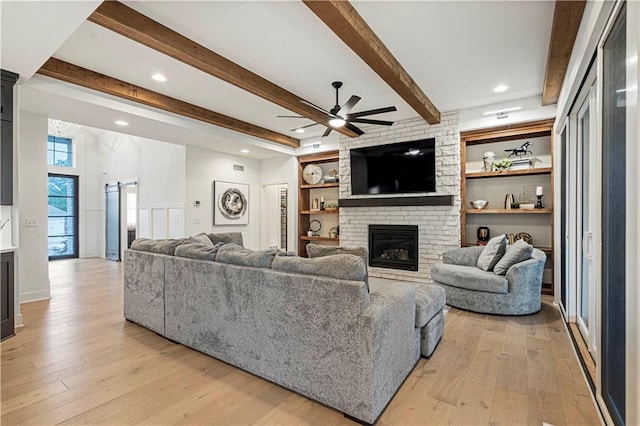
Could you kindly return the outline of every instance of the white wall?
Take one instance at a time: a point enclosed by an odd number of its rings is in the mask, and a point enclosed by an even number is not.
[[[460,115],[459,130],[464,131],[487,128],[531,121],[547,119],[555,117],[557,109],[555,105],[542,106],[542,100],[541,95],[473,108],[461,110]],[[510,112],[508,117],[497,119],[496,114],[484,115],[485,112],[490,112],[513,107],[519,107],[523,109]]]
[[[48,271],[47,220],[47,117],[31,113],[20,111],[17,115],[17,147],[18,169],[17,178],[18,236],[17,241],[19,248],[16,253],[17,277],[16,293],[18,293],[20,302],[25,302],[49,298],[50,294]],[[34,227],[26,227],[26,219],[35,219],[38,224]]]
[[[245,246],[252,249],[259,249],[259,222],[260,164],[258,160],[225,154],[193,147],[186,147],[186,235],[193,235],[204,232],[242,232]],[[245,184],[249,184],[249,225],[213,226],[213,182],[217,180]],[[234,165],[244,165],[244,171],[234,170]],[[193,206],[196,200],[201,202],[199,207]]]

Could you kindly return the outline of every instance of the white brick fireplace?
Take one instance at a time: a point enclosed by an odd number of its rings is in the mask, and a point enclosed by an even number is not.
[[[436,193],[443,195],[453,195],[453,206],[408,206],[386,207],[340,207],[340,237],[341,245],[359,246],[368,246],[368,225],[418,225],[419,250],[418,271],[406,271],[393,269],[369,267],[370,276],[411,281],[431,282],[430,269],[432,265],[441,261],[443,252],[460,246],[460,141],[458,127],[459,115],[457,111],[441,114],[441,124],[431,125],[421,118],[417,118],[399,121],[390,127],[377,127],[368,129],[366,134],[356,139],[340,138],[340,199],[369,198],[369,196],[351,196],[351,178],[349,149],[395,143],[428,138],[436,138]]]

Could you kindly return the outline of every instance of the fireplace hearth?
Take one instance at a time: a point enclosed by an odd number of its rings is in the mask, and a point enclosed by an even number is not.
[[[418,271],[418,226],[408,225],[369,225],[369,266],[414,271]]]

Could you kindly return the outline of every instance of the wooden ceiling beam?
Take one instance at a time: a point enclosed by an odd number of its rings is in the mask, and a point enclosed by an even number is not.
[[[430,124],[436,124],[440,122],[440,112],[402,66],[348,1],[331,0],[327,1],[303,0],[304,4],[312,11],[348,46],[362,59],[422,117]]]
[[[556,1],[549,47],[542,98],[542,105],[549,105],[557,103],[559,95],[567,69],[571,54],[586,4],[584,0],[576,1]]]
[[[88,19],[90,21],[200,70],[213,76],[320,124],[328,126],[328,116],[312,107],[301,102],[303,98],[294,94],[216,53],[125,5],[116,1],[104,1]],[[349,137],[359,136],[347,128],[343,127],[334,129]]]
[[[273,142],[289,147],[297,148],[301,145],[299,140],[201,107],[119,80],[75,65],[55,58],[50,58],[36,73],[57,79],[121,98],[218,126],[241,133]]]

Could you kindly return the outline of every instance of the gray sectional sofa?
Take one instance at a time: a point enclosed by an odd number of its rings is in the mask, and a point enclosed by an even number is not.
[[[206,247],[190,241],[174,242],[143,241],[133,246],[144,250],[126,250],[124,260],[124,317],[161,335],[243,369],[330,406],[362,422],[374,423],[421,356],[430,356],[443,333],[444,292],[439,287],[371,279],[369,292],[365,283],[366,265],[360,256],[345,254],[309,259],[270,250],[253,252],[233,243],[219,243]]]

